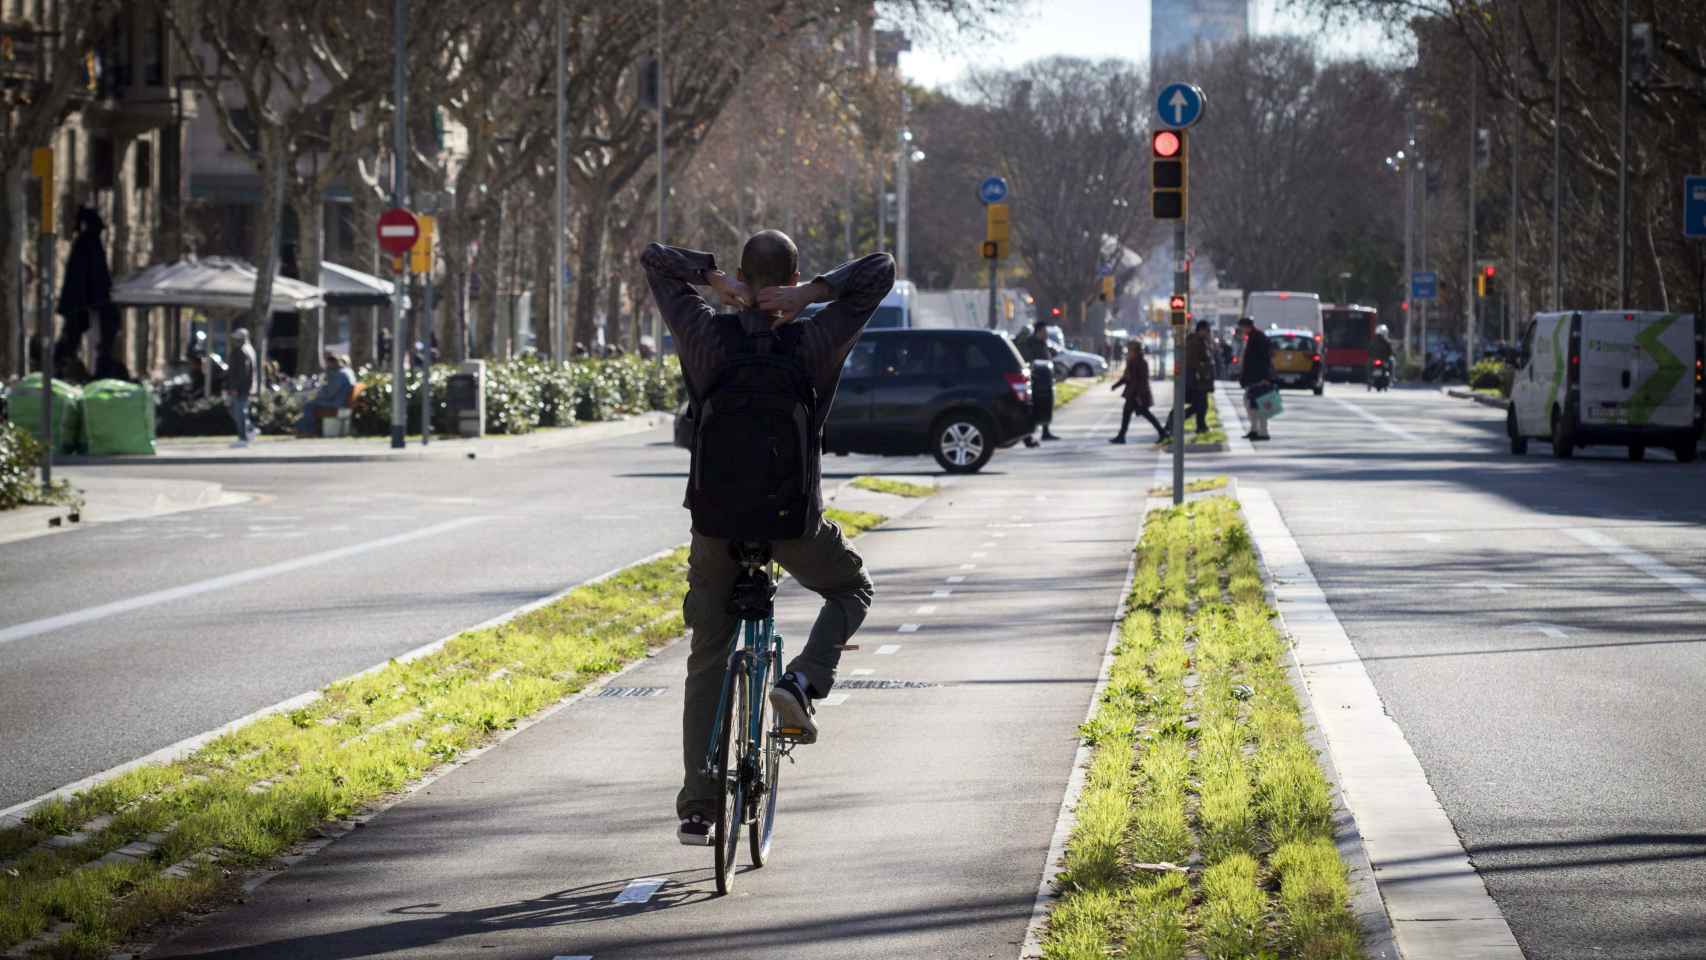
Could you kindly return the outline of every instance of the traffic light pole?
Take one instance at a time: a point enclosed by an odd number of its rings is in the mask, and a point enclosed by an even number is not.
[[[394,80],[393,209],[405,209],[408,201],[407,189],[408,125],[406,52],[408,0],[396,0],[394,10]],[[406,446],[406,421],[407,415],[403,357],[405,348],[404,305],[406,301],[408,282],[409,252],[401,253],[402,268],[399,272],[393,299],[392,332],[392,373],[391,448],[402,449]]]
[[[993,330],[998,328],[997,297],[997,258],[989,257],[988,263],[989,302],[988,313],[988,329]]]
[[[1189,314],[1190,265],[1187,258],[1187,219],[1174,221],[1174,252],[1176,268],[1174,275],[1174,295],[1184,297],[1184,310],[1174,312],[1172,319],[1174,368],[1173,412],[1171,416],[1173,472],[1173,504],[1183,504],[1185,489],[1184,445],[1185,379],[1185,335]]]

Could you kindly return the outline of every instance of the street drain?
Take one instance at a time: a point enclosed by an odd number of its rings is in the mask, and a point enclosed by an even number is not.
[[[834,685],[839,689],[917,689],[935,687],[939,685],[932,682],[871,679],[838,680]]]
[[[659,696],[667,691],[667,687],[606,687],[597,694],[597,698],[630,698]]]

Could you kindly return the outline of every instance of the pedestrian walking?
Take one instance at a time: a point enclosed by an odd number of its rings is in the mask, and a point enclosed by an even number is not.
[[[1245,316],[1238,321],[1238,329],[1246,337],[1240,374],[1240,385],[1246,390],[1246,404],[1251,420],[1251,428],[1244,438],[1253,441],[1266,441],[1270,439],[1268,432],[1268,418],[1263,415],[1258,404],[1258,398],[1270,391],[1277,389],[1272,382],[1273,375],[1271,349],[1268,337],[1254,326],[1253,317]]]
[[[228,373],[226,379],[226,395],[238,439],[231,446],[239,449],[249,445],[251,430],[249,411],[250,398],[257,390],[259,366],[256,354],[249,342],[250,336],[247,328],[237,327],[231,333],[231,354]]]
[[[732,547],[741,540],[767,540],[775,560],[824,602],[808,639],[768,695],[782,725],[798,729],[803,744],[817,740],[812,703],[829,695],[846,641],[863,624],[874,590],[861,558],[834,522],[823,517],[820,450],[823,425],[835,397],[845,359],[895,281],[895,261],[886,253],[873,253],[801,284],[795,242],[779,231],[765,230],[748,239],[735,277],[719,271],[713,254],[651,243],[640,257],[651,289],[677,346],[697,427],[687,501],[693,521],[683,613],[691,634],[682,729],[685,782],[677,798],[678,840],[685,845],[714,844],[713,820],[721,786],[702,772],[737,619],[729,610],[730,593],[742,568]],[[694,287],[708,286],[739,312],[718,314]],[[789,417],[753,417],[753,409],[774,409],[778,403],[794,410]],[[789,528],[787,538],[756,532],[755,523]],[[801,312],[819,302],[828,306],[802,321]]]
[[[1032,400],[1034,416],[1041,429],[1041,440],[1055,440],[1060,438],[1050,431],[1054,406],[1053,357],[1055,352],[1049,344],[1046,320],[1037,320],[1030,337],[1022,338],[1016,343],[1022,358],[1029,364],[1032,376]]]
[[[1123,388],[1124,404],[1120,429],[1117,435],[1109,439],[1109,443],[1124,444],[1131,419],[1134,413],[1140,414],[1154,426],[1158,434],[1157,443],[1166,442],[1170,437],[1170,429],[1162,425],[1150,410],[1154,403],[1150,383],[1149,369],[1141,342],[1134,340],[1129,345],[1126,364],[1121,376],[1109,389],[1114,390]]]
[[[1210,325],[1207,321],[1199,321],[1186,342],[1186,417],[1195,416],[1197,434],[1206,433],[1208,429],[1206,418],[1209,397],[1213,392],[1214,374]]]

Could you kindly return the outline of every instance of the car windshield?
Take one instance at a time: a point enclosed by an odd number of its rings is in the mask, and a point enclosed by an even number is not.
[[[1272,340],[1274,349],[1292,351],[1308,351],[1313,349],[1314,345],[1312,339],[1294,335],[1273,335]]]
[[[873,315],[866,326],[870,329],[899,329],[904,327],[904,315],[902,309],[897,306],[880,306]]]

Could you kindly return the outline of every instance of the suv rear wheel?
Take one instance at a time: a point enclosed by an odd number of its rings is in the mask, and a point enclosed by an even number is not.
[[[931,427],[931,452],[940,466],[949,473],[971,473],[980,470],[993,455],[995,444],[992,428],[987,417],[974,411],[954,411],[939,417]]]

